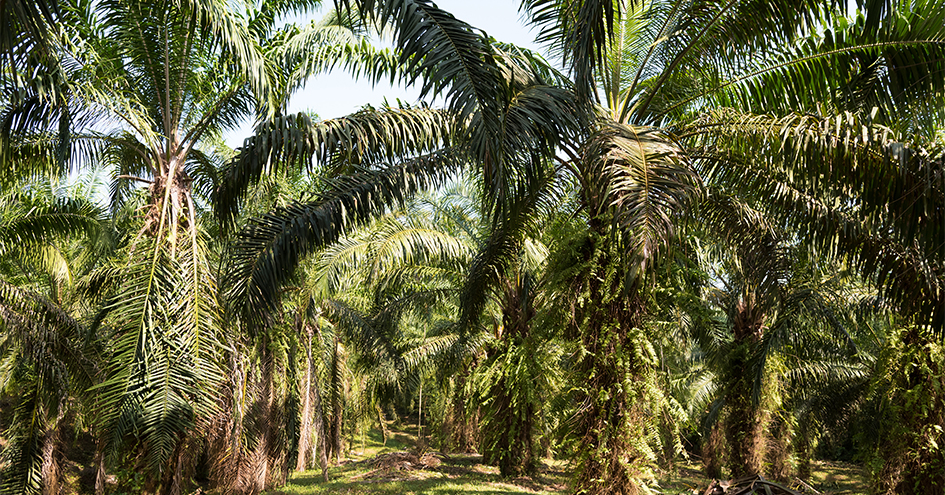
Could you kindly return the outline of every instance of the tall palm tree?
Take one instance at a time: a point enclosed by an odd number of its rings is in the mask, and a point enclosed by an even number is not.
[[[704,113],[689,136],[699,136],[696,150],[706,150],[703,173],[708,180],[756,205],[781,222],[791,225],[817,252],[843,252],[862,276],[876,284],[884,300],[892,304],[900,314],[915,322],[917,330],[905,338],[918,348],[941,339],[943,329],[940,218],[943,196],[940,175],[942,148],[937,130],[941,127],[943,31],[945,9],[937,2],[861,2],[862,10],[847,18],[843,11],[826,20],[824,31],[812,33],[781,52],[770,70],[752,68],[743,76],[731,76],[722,85],[719,103],[733,107]],[[881,485],[901,492],[920,493],[942,482],[937,456],[924,448],[930,432],[905,436],[889,433],[897,446],[879,456],[885,466],[877,476],[896,478],[879,480]],[[945,402],[939,394],[924,395],[922,408],[899,411],[901,423],[920,423],[945,411]],[[902,376],[903,389],[922,395],[920,381]],[[906,458],[922,459],[910,469],[898,470]],[[915,112],[916,106],[933,110]]]
[[[94,382],[99,364],[96,346],[87,340],[86,310],[76,296],[76,283],[84,269],[80,243],[92,243],[101,231],[98,209],[83,199],[57,198],[47,185],[35,181],[25,186],[25,191],[7,192],[0,197],[0,261],[2,302],[0,306],[0,360],[6,363],[0,376],[0,390],[15,397],[15,407],[8,430],[3,433],[8,440],[2,452],[5,467],[0,474],[0,490],[13,493],[57,493],[63,481],[61,447],[69,440],[63,436],[69,412],[75,413],[76,399],[85,395],[85,389]]]
[[[422,78],[425,93],[446,88],[451,110],[476,131],[461,143],[466,157],[482,170],[484,195],[497,221],[514,225],[515,184],[537,187],[545,179],[540,160],[519,162],[506,155],[529,147],[529,142],[562,146],[562,167],[575,177],[589,229],[574,239],[569,252],[584,254],[560,266],[582,268],[571,272],[571,293],[584,295],[585,306],[577,307],[575,331],[587,353],[580,369],[597,380],[585,394],[602,402],[585,402],[580,428],[587,457],[578,470],[579,488],[604,492],[632,491],[649,460],[638,442],[631,448],[630,397],[601,394],[629,372],[643,391],[652,366],[645,354],[633,353],[633,360],[618,362],[623,350],[645,348],[645,339],[630,334],[642,324],[647,276],[673,240],[676,220],[698,189],[695,169],[708,181],[719,181],[722,173],[734,175],[752,163],[789,174],[799,172],[797,157],[816,164],[829,178],[838,162],[860,178],[866,169],[854,167],[847,145],[854,145],[857,160],[866,159],[871,148],[891,153],[896,146],[882,146],[880,134],[843,121],[767,117],[717,109],[716,105],[781,103],[777,93],[761,90],[771,80],[828,81],[817,94],[837,109],[843,102],[898,101],[936,94],[937,82],[925,76],[941,60],[935,4],[921,4],[907,11],[927,9],[930,21],[916,13],[915,29],[896,22],[885,5],[869,2],[862,37],[816,37],[819,18],[844,18],[847,12],[834,2],[739,1],[583,2],[540,0],[525,2],[522,7],[541,28],[540,38],[551,43],[568,63],[574,82],[529,105],[527,114],[503,107],[503,92],[516,86],[502,84],[503,65],[491,43],[425,0],[356,1],[364,15],[396,23],[396,43],[408,65],[408,77]],[[429,185],[454,162],[421,158],[396,167],[364,171],[319,201],[277,212],[246,235],[254,241],[253,255],[246,255],[242,300],[271,307],[271,296],[311,246],[331,241],[346,222],[361,220],[405,195]],[[884,63],[889,79],[867,77],[877,65],[862,65],[865,85],[849,85],[826,68],[858,56]],[[321,158],[325,160],[343,144],[337,137],[310,132]],[[503,124],[510,115],[528,115],[529,125],[514,127],[526,140],[506,141]],[[261,138],[248,156],[274,156],[270,150],[300,150]],[[836,212],[815,202],[794,209],[808,220]],[[769,196],[793,206],[809,197],[790,187]],[[498,241],[493,256],[485,256],[482,267],[495,268],[508,250]],[[510,179],[512,165],[519,165],[528,179],[520,183]],[[758,149],[771,150],[761,161],[742,160]],[[595,435],[598,420],[620,434]],[[376,133],[365,132],[372,148],[385,142]],[[908,55],[923,62],[907,67],[895,62]],[[795,174],[817,187],[820,175]],[[900,199],[901,184],[891,181],[895,190],[886,199]],[[558,136],[533,133],[533,122]],[[384,159],[397,152],[388,145],[377,158]],[[600,98],[607,102],[608,110],[594,111]],[[364,184],[374,178],[386,181],[381,187]],[[866,258],[880,259],[879,245]],[[920,283],[897,276],[897,284]],[[250,180],[263,167],[248,168]],[[930,304],[919,311],[938,315]],[[767,192],[782,182],[768,181]],[[924,304],[917,297],[902,304]],[[924,162],[910,153],[920,170]],[[608,452],[609,459],[598,458],[596,452]],[[472,304],[469,316],[483,307]],[[851,89],[840,98],[839,87]],[[744,182],[756,175],[741,173]],[[605,412],[616,411],[609,422]]]
[[[769,223],[760,212],[747,207],[735,198],[710,195],[703,206],[702,214],[709,231],[718,233],[707,265],[718,267],[712,277],[715,286],[706,290],[706,301],[724,316],[720,328],[696,333],[706,366],[717,376],[719,393],[712,409],[723,413],[728,466],[734,478],[755,474],[785,479],[784,464],[776,454],[771,463],[765,453],[782,454],[790,447],[767,448],[785,440],[773,436],[778,430],[775,416],[788,414],[781,404],[787,404],[792,394],[783,385],[789,375],[798,377],[803,374],[790,371],[821,366],[831,374],[857,374],[853,362],[858,349],[851,335],[857,302],[845,296],[850,277],[844,275],[841,261],[807,251],[804,246],[790,243],[791,238]],[[851,362],[847,368],[831,367],[831,363]],[[713,419],[708,417],[707,427],[712,427]]]
[[[5,99],[6,136],[14,145],[14,152],[3,154],[5,161],[28,173],[58,163],[108,165],[114,174],[111,198],[114,209],[130,204],[140,212],[140,224],[100,274],[110,282],[98,327],[109,363],[98,387],[101,424],[111,431],[115,444],[133,437],[146,453],[152,487],[180,487],[193,443],[189,431],[208,418],[217,405],[207,392],[221,382],[224,362],[222,313],[207,227],[213,221],[202,215],[222,156],[217,153],[218,136],[248,117],[274,115],[283,109],[289,95],[311,75],[341,62],[357,70],[387,56],[362,42],[349,20],[336,17],[334,22],[279,29],[275,21],[285,13],[314,6],[317,2],[258,2],[243,11],[226,2],[69,2],[60,3],[60,21],[69,28],[68,37],[56,38],[51,55],[57,71],[66,81],[61,99],[54,102],[25,98]],[[68,128],[68,135],[49,131]]]
[[[681,154],[690,157],[706,184],[729,183],[765,177],[751,185],[764,193],[758,197],[744,188],[736,189],[762,201],[776,199],[779,207],[801,225],[824,221],[839,213],[831,200],[822,201],[810,192],[823,190],[822,177],[832,177],[841,169],[872,175],[872,167],[863,167],[860,153],[886,157],[897,146],[859,125],[854,115],[841,113],[879,105],[881,119],[915,102],[941,95],[941,79],[934,76],[941,66],[941,7],[934,4],[888,6],[881,2],[865,2],[866,14],[855,23],[846,22],[845,5],[820,9],[817,1],[800,5],[781,2],[611,2],[528,2],[534,19],[546,27],[542,37],[557,41],[562,54],[573,63],[578,94],[604,99],[614,120],[641,125],[660,126],[680,139]],[[803,116],[780,118],[741,113],[748,111],[811,111],[820,103],[842,117],[827,116],[816,125],[805,125]],[[875,249],[848,239],[839,248],[866,254],[863,263],[871,272],[878,265],[899,263]],[[908,307],[929,299],[914,296],[904,303],[907,311],[938,319],[934,302],[921,309]],[[820,222],[819,248],[829,248],[836,230]],[[899,291],[913,280],[899,273],[887,278],[889,291]],[[890,185],[885,200],[908,200],[901,195],[910,189],[901,182]],[[820,35],[810,27],[823,14],[826,25],[851,26]],[[812,94],[800,81],[824,81],[824,86],[815,86],[815,99],[792,98],[794,94]],[[893,6],[915,19],[907,25],[888,15]],[[799,167],[799,155],[818,164],[821,175],[810,175],[810,166]],[[853,64],[850,72],[831,72],[829,67],[850,65],[855,56],[867,65]],[[938,282],[933,280],[920,290],[935,293]],[[918,62],[907,67],[896,62],[904,57]],[[850,189],[834,189],[838,195],[849,199]],[[739,106],[738,110],[718,111],[718,106]],[[764,139],[759,135],[758,123],[768,131]],[[882,199],[871,206],[878,215]],[[889,274],[892,266],[878,269]]]

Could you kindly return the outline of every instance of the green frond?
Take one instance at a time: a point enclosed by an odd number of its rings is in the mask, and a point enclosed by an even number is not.
[[[847,111],[866,113],[878,109],[877,122],[900,127],[921,134],[927,133],[928,122],[917,122],[918,113],[924,118],[941,118],[941,112],[936,112],[934,101],[940,101],[944,86],[940,75],[945,69],[942,62],[945,51],[945,9],[932,5],[905,4],[894,6],[895,15],[887,14],[880,25],[869,27],[866,16],[859,14],[852,19],[840,16],[822,32],[783,48],[774,58],[756,62],[756,66],[742,68],[743,72],[730,75],[720,89],[726,89],[720,100],[722,105],[737,103],[741,108],[758,113],[817,112],[825,106],[836,112]],[[924,109],[916,113],[915,103],[921,101]],[[875,10],[870,12],[871,20],[876,20]]]
[[[234,250],[234,269],[230,275],[231,297],[244,312],[260,317],[277,306],[279,289],[293,273],[301,260],[316,248],[328,245],[350,230],[362,224],[387,207],[400,203],[416,192],[441,182],[449,175],[464,165],[464,160],[449,150],[408,161],[400,165],[376,169],[366,169],[352,175],[336,177],[318,200],[307,203],[295,203],[250,221],[240,234]]]
[[[585,148],[581,176],[591,215],[601,215],[605,209],[613,208],[615,223],[625,234],[631,250],[638,259],[639,269],[644,270],[649,262],[675,235],[674,212],[683,212],[699,193],[700,183],[679,146],[673,141],[656,130],[609,123],[594,134]]]
[[[889,129],[862,121],[857,115],[847,113],[828,118],[793,115],[781,118],[743,114],[729,110],[707,115],[699,132],[711,137],[713,146],[722,146],[728,153],[722,156],[707,155],[703,162],[706,180],[720,184],[748,197],[761,198],[785,221],[804,229],[808,240],[824,253],[839,252],[850,253],[865,275],[876,279],[886,296],[900,304],[902,310],[938,326],[945,322],[945,313],[939,310],[942,281],[936,274],[937,260],[945,248],[945,232],[939,219],[942,211],[930,206],[945,201],[945,189],[936,170],[942,169],[941,152],[936,149],[897,141]]]
[[[525,12],[539,29],[537,41],[550,44],[554,53],[560,54],[566,65],[571,67],[577,95],[584,101],[591,101],[595,99],[593,79],[596,70],[604,64],[605,45],[614,38],[614,27],[626,13],[627,8],[642,2],[632,1],[626,2],[615,2],[611,0],[583,0],[579,1],[539,0],[527,0],[522,2],[520,9]]]
[[[256,134],[247,140],[238,157],[222,171],[223,181],[214,200],[218,216],[225,221],[232,221],[249,186],[256,184],[264,174],[292,167],[301,168],[310,164],[312,160],[322,166],[351,164],[355,166],[395,160],[439,149],[448,143],[453,121],[448,113],[424,108],[376,109],[369,108],[343,118],[314,123],[306,114],[275,118],[257,127]]]
[[[136,255],[127,261],[118,294],[108,302],[106,320],[110,323],[109,360],[105,381],[96,386],[99,402],[98,420],[105,431],[112,432],[114,444],[120,444],[128,434],[146,443],[149,470],[160,473],[172,453],[197,417],[207,417],[217,405],[211,398],[216,383],[221,381],[219,338],[220,320],[214,280],[201,244],[182,244],[173,252],[154,243],[167,241],[151,240],[136,247],[152,257]]]
[[[356,2],[362,14],[371,16],[381,25],[393,24],[395,43],[405,69],[407,86],[420,80],[421,84],[420,97],[434,96],[445,90],[450,110],[460,122],[469,122],[472,128],[482,127],[481,136],[498,136],[498,103],[494,98],[494,91],[498,84],[497,69],[488,44],[482,34],[464,22],[457,19],[428,0],[361,0]],[[473,156],[480,160],[493,158],[485,140],[471,143]],[[336,2],[346,9],[350,8],[350,0],[340,0]]]
[[[364,35],[342,25],[323,22],[315,22],[285,34],[285,39],[278,48],[282,65],[293,69],[286,83],[286,95],[305,85],[311,77],[330,71],[337,67],[341,67],[355,78],[366,77],[374,83],[386,79],[393,83],[403,72],[398,56],[390,50],[376,48]]]

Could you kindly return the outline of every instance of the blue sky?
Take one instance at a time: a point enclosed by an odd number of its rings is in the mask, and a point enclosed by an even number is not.
[[[355,111],[365,104],[380,105],[386,97],[390,102],[399,99],[412,103],[417,101],[419,92],[417,88],[393,87],[383,82],[373,86],[366,80],[355,80],[341,70],[337,70],[332,73],[318,76],[309,81],[304,89],[295,94],[289,103],[289,112],[311,110],[323,118],[339,117]],[[477,28],[485,30],[487,34],[499,40],[537,50],[538,46],[533,43],[535,34],[525,27],[518,12],[519,1],[515,0],[443,0],[436,2],[438,6]],[[236,147],[253,132],[249,121],[240,129],[225,135],[229,146]],[[332,2],[323,2],[329,6]]]

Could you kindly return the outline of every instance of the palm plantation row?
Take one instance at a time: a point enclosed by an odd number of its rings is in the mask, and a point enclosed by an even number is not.
[[[182,493],[198,483],[225,493],[258,493],[285,483],[289,472],[338,463],[352,434],[409,414],[422,421],[438,450],[477,450],[506,476],[531,475],[546,454],[569,460],[574,492],[635,493],[653,488],[655,473],[687,455],[699,455],[709,476],[763,475],[784,480],[803,473],[816,452],[847,444],[883,493],[935,493],[943,484],[945,277],[945,192],[943,158],[945,95],[945,4],[934,1],[654,1],[526,0],[520,6],[550,58],[496,41],[425,0],[341,0],[323,21],[283,26],[284,15],[309,12],[318,1],[289,2],[13,0],[3,4],[0,63],[3,72],[0,320],[4,493],[58,493],[65,459],[85,454],[101,493],[108,474],[149,493]],[[314,75],[331,70],[411,83],[446,106],[369,108],[337,120],[286,114],[288,98]],[[257,122],[254,134],[235,152],[222,144],[222,134],[249,117]],[[377,30],[392,38],[392,50],[375,49],[368,40]]]

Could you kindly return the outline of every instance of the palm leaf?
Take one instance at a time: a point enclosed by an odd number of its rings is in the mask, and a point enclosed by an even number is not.
[[[386,207],[402,202],[416,191],[428,188],[444,180],[446,176],[463,165],[462,159],[448,150],[434,154],[423,156],[400,165],[376,169],[367,169],[352,175],[336,177],[317,200],[306,203],[295,203],[250,221],[239,235],[233,258],[235,266],[231,274],[232,298],[241,309],[249,314],[260,317],[277,306],[279,289],[293,273],[301,260],[316,248],[330,244],[355,227],[361,225]]]
[[[256,135],[247,140],[239,155],[222,173],[223,181],[214,202],[219,216],[226,221],[232,221],[241,201],[249,186],[258,183],[263,174],[285,167],[303,167],[314,157],[315,162],[324,165],[336,162],[357,164],[378,162],[431,151],[444,145],[450,134],[452,119],[445,112],[426,109],[367,109],[343,118],[313,123],[309,116],[302,114],[289,117],[278,117],[257,127]]]

